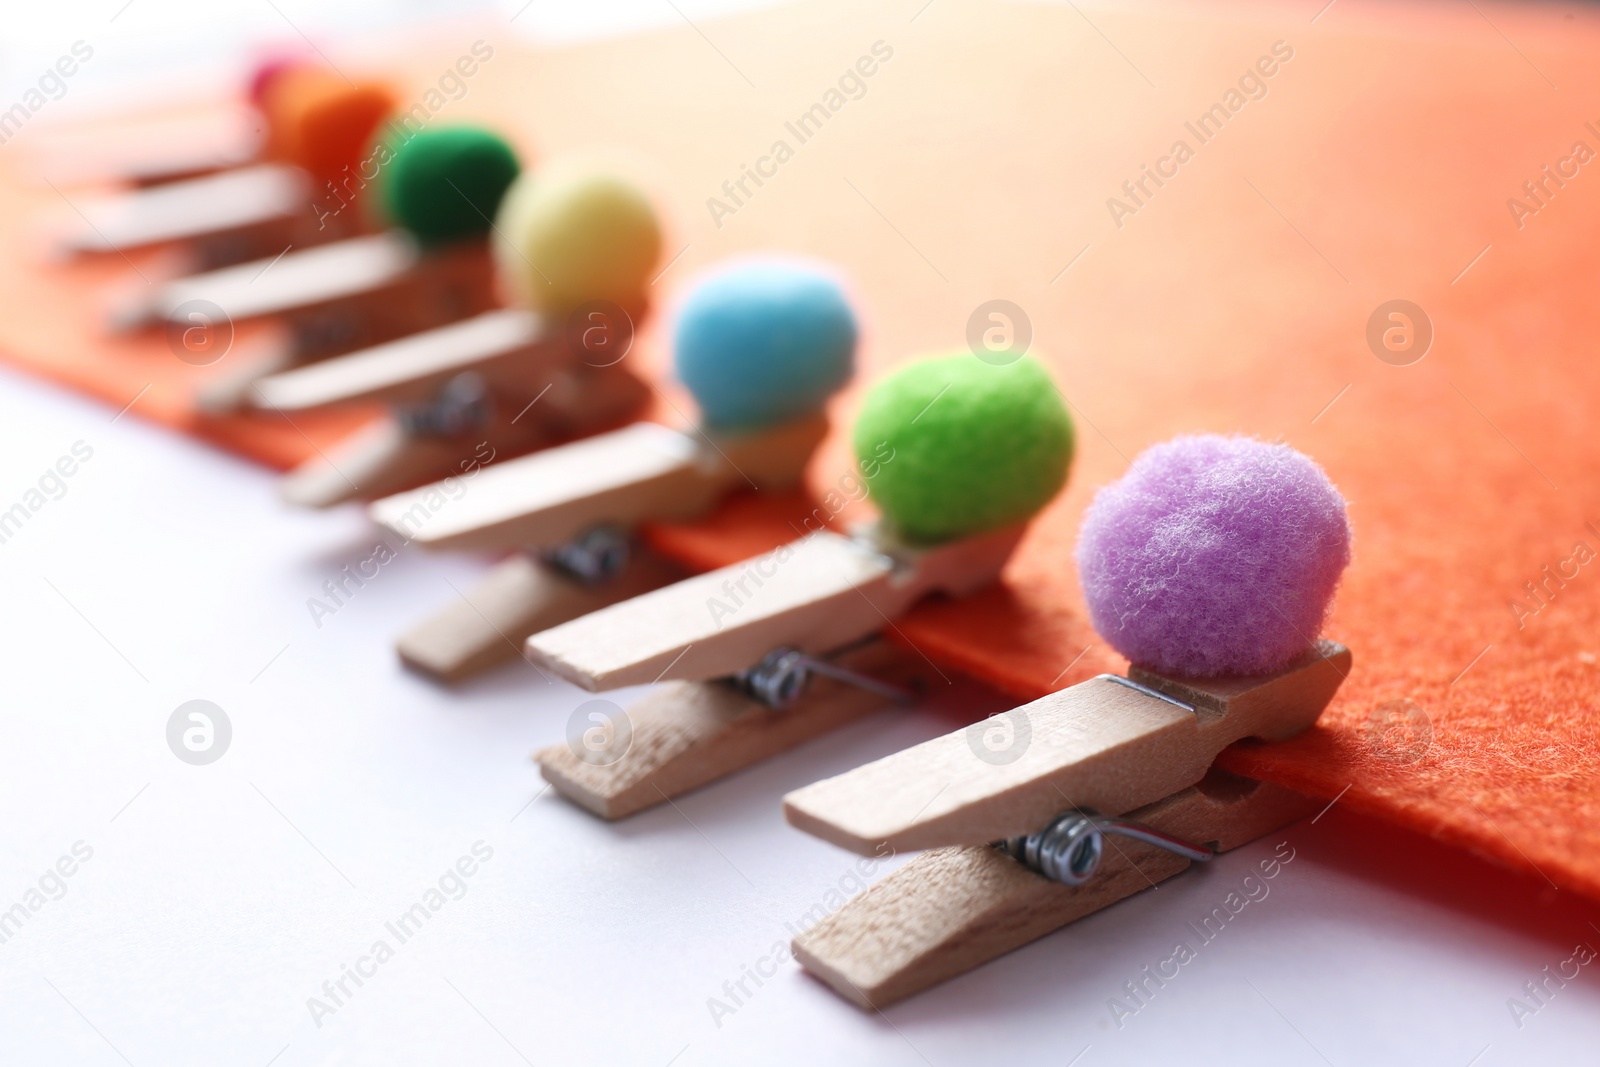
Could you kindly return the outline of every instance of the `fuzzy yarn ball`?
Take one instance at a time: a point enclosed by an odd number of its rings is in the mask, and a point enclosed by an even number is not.
[[[487,234],[506,192],[521,171],[513,148],[499,135],[481,128],[465,125],[423,129],[396,140],[391,157],[380,171],[379,185],[384,213],[415,236],[425,247]]]
[[[308,65],[304,59],[298,55],[287,52],[273,52],[262,57],[251,71],[246,83],[246,96],[250,103],[259,107],[263,104],[274,82],[289,71],[299,69]]]
[[[641,310],[660,255],[662,239],[658,219],[648,196],[626,178],[570,165],[547,168],[542,174],[526,173],[513,185],[501,207],[492,241],[496,264],[509,289],[508,295],[516,302],[543,312],[563,314],[592,301],[607,301],[630,311]]]
[[[349,83],[329,70],[304,65],[286,68],[264,82],[260,104],[269,131],[267,155],[305,170],[316,179],[318,196],[326,194],[322,182],[340,183],[360,174],[362,164],[383,121],[394,111],[394,97],[387,87],[375,82]]]
[[[1119,480],[1099,490],[1083,521],[1076,555],[1080,576],[1095,629],[1132,662],[1162,674],[1204,676],[1265,674],[1282,668],[1303,652],[1319,634],[1343,570],[1349,562],[1351,537],[1344,499],[1315,461],[1289,447],[1244,437],[1182,436],[1145,450]]]
[[[699,279],[679,310],[674,332],[675,368],[679,377],[693,394],[707,424],[725,429],[767,426],[819,410],[852,376],[858,330],[855,315],[838,281],[825,270],[799,260],[743,259],[722,267]]]
[[[872,497],[896,530],[913,542],[938,542],[993,529],[1030,518],[1065,485],[1076,442],[1071,417],[1045,368],[1027,356],[1000,367],[965,353],[913,362],[880,381],[867,396],[852,435],[857,458]]]

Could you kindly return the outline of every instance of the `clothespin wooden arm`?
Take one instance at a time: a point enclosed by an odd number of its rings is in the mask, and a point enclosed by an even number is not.
[[[696,431],[679,431],[653,423],[640,423],[492,467],[476,476],[470,493],[413,534],[415,541],[431,549],[475,550],[558,545],[601,523],[631,527],[644,520],[669,520],[702,514],[723,496],[753,479],[759,487],[793,485],[828,428],[825,417],[814,416],[748,434],[703,437]],[[376,502],[370,511],[375,521],[396,530],[425,489]]]
[[[256,406],[279,411],[298,411],[343,403],[366,402],[406,403],[428,401],[454,376],[471,370],[484,376],[491,387],[502,381],[525,381],[564,362],[567,352],[540,317],[522,310],[497,310],[453,324],[264,378],[255,384],[251,397]]]
[[[920,854],[794,940],[794,956],[804,967],[848,999],[865,1008],[881,1008],[954,977],[1187,869],[1191,861],[1155,846],[1125,839],[1107,851],[1099,871],[1083,885],[1071,886],[1046,879],[992,846],[949,846]],[[1131,818],[1181,838],[1211,845],[1217,852],[1232,849],[1316,810],[1315,802],[1280,787],[1214,771],[1195,786],[1129,813]]]
[[[878,544],[821,531],[754,559],[699,576],[610,607],[528,638],[528,657],[588,690],[597,691],[663,680],[701,680],[730,676],[755,665],[765,654],[783,646],[821,655],[876,633],[923,596],[938,590],[958,595],[994,581],[1021,534],[1021,528],[1010,528],[896,557],[886,554]]]
[[[302,171],[280,164],[262,164],[134,192],[123,192],[81,205],[82,217],[60,239],[61,250],[67,253],[124,251],[267,223],[305,209],[311,198],[310,182]]]
[[[420,261],[421,253],[414,241],[401,233],[389,232],[288,253],[275,264],[259,261],[228,267],[165,284],[152,302],[154,311],[162,320],[176,313],[189,301],[204,300],[218,307],[235,322],[321,304],[334,303],[393,284]]]
[[[790,824],[848,849],[868,855],[885,842],[898,851],[986,843],[1040,830],[1056,814],[1077,808],[1115,816],[1170,795],[1199,781],[1223,747],[1247,737],[1274,739],[1293,735],[1313,723],[1350,669],[1349,650],[1324,640],[1275,675],[1248,679],[1168,679],[1142,673],[1145,682],[1194,701],[1177,703],[1110,676],[1092,679],[1005,713],[995,727],[1010,730],[1020,755],[1006,763],[985,756],[978,727],[945,735],[787,795],[784,812]]]

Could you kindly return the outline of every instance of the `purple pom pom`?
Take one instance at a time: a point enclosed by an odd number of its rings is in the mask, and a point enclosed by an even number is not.
[[[1180,437],[1145,450],[1120,480],[1100,490],[1086,513],[1076,554],[1093,624],[1111,645],[1136,664],[1163,674],[1202,676],[1267,673],[1285,667],[1319,635],[1332,597],[1350,555],[1350,532],[1343,498],[1318,465],[1292,448],[1248,438],[1205,435]]]

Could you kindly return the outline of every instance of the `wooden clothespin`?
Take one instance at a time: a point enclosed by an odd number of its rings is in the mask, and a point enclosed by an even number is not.
[[[645,422],[504,463],[478,475],[459,500],[436,512],[423,506],[427,489],[377,502],[372,509],[374,520],[428,549],[517,550],[465,596],[403,635],[397,645],[403,662],[443,680],[455,681],[519,655],[526,636],[682,577],[679,569],[642,551],[630,534],[641,522],[690,518],[705,513],[730,493],[746,489],[781,490],[794,486],[828,427],[821,406],[849,378],[857,329],[842,290],[829,276],[809,266],[760,261],[734,264],[697,283],[676,319],[675,363],[702,408],[702,425],[681,430]]]
[[[288,330],[288,340],[263,352],[236,354],[231,369],[203,383],[198,397],[202,408],[214,414],[233,411],[244,402],[256,378],[334,355],[363,349],[491,310],[497,303],[487,235],[501,199],[520,168],[510,146],[494,134],[472,127],[427,128],[391,146],[379,172],[378,196],[396,228],[167,282],[120,321],[123,327],[157,320],[175,329],[265,318],[278,318]]]
[[[648,388],[621,363],[631,343],[660,244],[658,222],[646,196],[618,177],[584,172],[549,182],[528,176],[506,199],[522,204],[498,229],[508,257],[541,265],[538,270],[502,270],[503,290],[528,308],[494,311],[395,341],[264,378],[251,387],[255,406],[288,414],[362,401],[389,403],[392,416],[291,473],[281,485],[285,499],[304,506],[325,507],[353,499],[371,499],[442,478],[459,478],[490,462],[613,427],[637,415],[648,398]]]
[[[70,142],[86,141],[75,150],[57,150],[42,161],[42,170],[59,184],[89,184],[145,188],[197,178],[272,160],[274,147],[270,101],[286,77],[322,71],[298,56],[280,51],[263,55],[250,70],[233,107],[220,122],[209,124],[200,136],[188,128],[181,137],[166,134],[161,116],[146,114],[132,116],[133,137],[106,145],[104,123],[96,123],[69,135]],[[59,74],[71,77],[80,65],[93,57],[93,47],[80,41],[56,64]],[[118,130],[127,130],[130,124],[118,122]]]
[[[389,404],[390,416],[303,464],[280,482],[281,495],[289,503],[318,508],[395,493],[434,480],[473,473],[482,465],[616,426],[637,415],[649,398],[649,387],[622,365],[594,366],[577,357],[556,324],[523,309],[505,309],[262,379],[251,390],[255,407],[293,413],[364,401]]]
[[[206,271],[276,255],[292,248],[307,248],[360,233],[370,220],[367,211],[346,203],[360,198],[362,163],[375,168],[383,147],[372,146],[373,136],[394,105],[389,89],[374,83],[351,84],[328,71],[310,68],[279,72],[263,91],[268,139],[263,157],[248,164],[91,199],[78,205],[55,242],[57,255],[123,254],[162,246],[175,253],[176,274]]]
[[[921,661],[875,638],[923,596],[939,593],[960,598],[996,581],[1031,516],[1054,496],[1065,481],[1073,446],[1070,417],[1044,370],[1030,359],[995,367],[967,355],[916,362],[881,383],[870,394],[853,434],[863,480],[886,518],[848,538],[808,520],[806,536],[767,555],[677,583],[530,636],[526,650],[533,661],[592,692],[663,681],[671,682],[628,710],[627,750],[588,752],[569,745],[547,748],[536,755],[544,776],[569,799],[606,818],[622,817],[731,773],[895,700],[908,701]],[[826,683],[807,690],[813,674]]]
[[[1293,821],[1314,808],[1296,793],[1211,769],[1218,752],[1241,739],[1280,740],[1311,727],[1348,673],[1352,656],[1341,644],[1306,637],[1318,631],[1349,550],[1344,504],[1318,467],[1288,448],[1238,438],[1181,438],[1141,455],[1122,481],[1102,491],[1087,516],[1077,555],[1092,615],[1106,640],[1136,660],[1127,677],[1101,675],[987,720],[794,792],[784,799],[786,819],[802,830],[862,854],[929,849],[793,941],[796,960],[848,999],[876,1009],[967,971],[1225,850]]]

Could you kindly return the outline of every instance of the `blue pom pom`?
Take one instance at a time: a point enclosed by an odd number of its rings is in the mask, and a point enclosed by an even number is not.
[[[774,424],[817,411],[852,375],[857,329],[855,317],[838,282],[817,267],[793,261],[747,260],[715,272],[695,286],[679,313],[674,338],[677,375],[695,396],[706,424],[726,428],[748,428]]]

